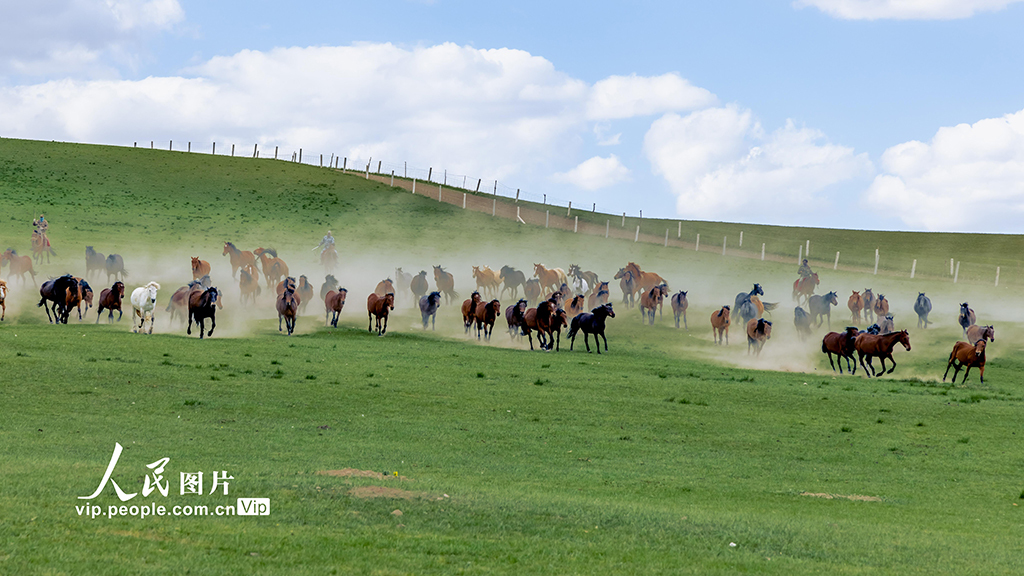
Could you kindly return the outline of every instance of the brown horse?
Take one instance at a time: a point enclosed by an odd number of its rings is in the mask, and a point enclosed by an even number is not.
[[[377,296],[382,297],[389,293],[394,294],[395,292],[395,288],[393,282],[390,278],[381,281],[375,286],[374,292]]]
[[[571,300],[566,311],[570,317],[574,317],[586,310],[586,298],[582,295],[576,295]]]
[[[950,355],[945,373],[942,381],[945,382],[950,367],[955,367],[954,376],[952,380],[954,384],[961,368],[966,366],[966,370],[961,384],[965,383],[971,367],[978,367],[980,372],[980,382],[984,384],[984,369],[986,360],[985,356],[986,340],[980,338],[974,345],[964,342],[956,342]]]
[[[292,277],[287,277],[279,282],[275,288],[277,297],[279,296],[289,289],[293,292],[297,289],[297,285],[295,279]]]
[[[485,304],[482,303],[476,307],[475,314],[475,318],[478,341],[480,339],[482,329],[483,335],[485,340],[489,341],[493,331],[494,323],[501,313],[500,304],[499,300],[495,299]]]
[[[369,322],[368,327],[368,331],[373,331],[373,322],[376,318],[376,327],[378,336],[383,336],[386,332],[389,310],[394,310],[394,294],[389,293],[382,297],[375,294],[370,294],[367,299],[367,307]]]
[[[721,345],[724,337],[724,343],[728,346],[728,336],[730,321],[731,310],[729,306],[725,305],[718,311],[712,313],[710,319],[713,331],[713,337],[716,344]]]
[[[289,276],[289,269],[286,263],[277,256],[277,252],[272,248],[265,249],[261,247],[252,252],[259,259],[266,282],[268,288],[281,279],[281,278]]]
[[[410,280],[410,290],[415,298],[417,300],[426,295],[429,290],[429,285],[426,276],[426,271],[421,271]]]
[[[76,277],[80,287],[80,292],[81,296],[77,305],[79,320],[83,320],[83,314],[82,305],[85,304],[85,314],[93,305],[94,291],[85,279]]]
[[[638,265],[633,262],[628,262],[625,269],[633,273],[634,281],[634,289],[643,292],[647,292],[652,288],[664,284],[667,290],[668,286],[666,280],[656,273],[642,271]]]
[[[108,323],[114,323],[113,312],[116,309],[119,313],[118,321],[120,321],[123,314],[122,308],[122,304],[124,296],[124,284],[120,281],[116,281],[111,287],[101,291],[99,299],[97,319],[96,323],[98,323],[104,309],[107,309],[109,314],[108,319]]]
[[[528,279],[523,285],[524,293],[524,297],[527,301],[529,303],[540,300],[542,292],[542,287],[538,279]]]
[[[476,317],[476,308],[482,301],[481,295],[475,291],[471,294],[471,298],[464,301],[461,308],[464,324],[464,333],[468,334],[468,332]]]
[[[535,263],[535,271],[534,275],[538,280],[543,290],[549,289],[554,290],[558,290],[561,284],[567,283],[568,279],[564,271],[559,268],[548,269],[542,264]]]
[[[879,293],[872,306],[872,310],[876,317],[876,319],[883,319],[889,312],[889,304],[884,295]]]
[[[675,322],[675,326],[678,330],[680,321],[680,317],[682,317],[684,329],[688,330],[688,327],[686,319],[686,313],[688,306],[687,295],[687,291],[681,291],[672,296],[671,301]]]
[[[295,326],[300,300],[299,296],[295,294],[295,289],[293,284],[285,289],[278,297],[276,303],[276,307],[279,317],[279,332],[282,332],[281,321],[283,320],[289,336],[293,333]]]
[[[546,342],[545,335],[549,332],[554,308],[550,301],[541,301],[536,308],[531,308],[526,310],[522,326],[523,333],[528,336],[531,350],[533,350],[532,331],[537,331],[538,335],[538,344],[542,350],[550,349],[550,344]]]
[[[238,248],[231,242],[226,242],[221,256],[228,255],[232,269],[232,277],[234,278],[238,270],[248,266],[255,268],[256,263],[254,254],[250,251],[243,251]]]
[[[851,321],[858,324],[861,320],[861,313],[864,308],[864,300],[858,291],[852,291],[852,293],[848,300],[848,307],[851,312],[852,317]]]
[[[9,277],[18,276],[25,283],[24,275],[28,273],[31,277],[34,285],[36,284],[35,278],[36,274],[33,269],[32,258],[27,256],[20,256],[13,248],[9,248],[4,252],[0,254],[0,268],[5,265],[10,265]]]
[[[610,298],[609,286],[609,282],[599,282],[594,288],[593,292],[588,296],[587,303],[587,308],[592,309],[598,306],[602,306],[608,302]]]
[[[300,300],[300,314],[304,312],[309,302],[313,299],[314,293],[313,285],[310,283],[305,275],[300,275],[296,293]]]
[[[49,265],[51,255],[56,256],[56,254],[52,247],[46,234],[38,231],[33,231],[31,238],[31,246],[33,253],[33,257],[37,263],[42,263],[42,257],[45,253],[47,261]]]
[[[258,273],[254,265],[244,265],[239,272],[239,286],[241,294],[240,301],[244,303],[248,297],[255,304],[256,298],[260,295],[261,291]]]
[[[912,349],[907,330],[885,334],[875,335],[864,332],[859,333],[854,342],[861,367],[868,373],[868,378],[886,373],[885,368],[885,360],[889,359],[893,366],[888,371],[889,375],[894,371],[896,364],[892,355],[894,347],[898,343],[902,344],[908,352]],[[876,373],[872,363],[874,357],[881,357],[881,371]],[[865,356],[868,360],[866,365],[864,362]]]
[[[650,326],[654,324],[656,310],[659,305],[663,303],[665,293],[660,285],[653,287],[642,294],[640,300],[640,308],[642,321],[649,318]]]
[[[4,280],[0,280],[0,309],[2,309],[2,312],[0,312],[0,321],[4,320],[6,312],[6,306],[5,302],[7,295],[7,284]]]
[[[450,304],[454,300],[458,298],[458,294],[454,289],[454,276],[450,273],[446,272],[440,265],[433,267],[435,283],[438,291],[445,295],[446,300],[446,304]]]
[[[870,289],[864,289],[862,292],[862,297],[864,320],[866,322],[874,322],[873,310],[875,299],[874,292]]]
[[[69,312],[67,305],[72,293],[78,295],[80,287],[75,278],[70,275],[65,275],[55,279],[48,280],[41,285],[39,290],[41,298],[37,306],[42,307],[47,311],[48,320],[52,323],[65,323]],[[51,310],[54,314],[51,319]],[[52,302],[52,306],[48,303]]]
[[[327,293],[324,300],[327,317],[327,325],[331,326],[336,328],[339,317],[345,303],[348,291],[344,288],[340,288],[336,291],[332,290]]]
[[[771,338],[772,323],[763,319],[752,319],[747,323],[746,328],[748,343],[748,355],[752,347],[758,357],[766,341]]]
[[[524,316],[528,306],[526,299],[520,299],[517,304],[507,307],[505,313],[508,329],[510,336],[513,340],[522,334],[521,327],[524,321]]]
[[[191,257],[191,268],[193,276],[193,280],[197,280],[206,275],[210,274],[211,270],[211,266],[209,262],[202,260],[197,257]]]
[[[189,295],[194,290],[202,291],[210,286],[204,286],[200,280],[194,280],[187,285],[179,288],[172,295],[165,311],[169,313],[169,321],[172,321],[176,314],[179,316],[181,323],[184,323],[188,317]]]
[[[473,266],[473,278],[475,279],[478,291],[495,296],[501,283],[501,278],[499,274],[485,265],[484,267]]]
[[[326,247],[322,252],[320,256],[321,265],[324,267],[326,274],[333,274],[337,268],[339,259],[337,251],[334,245],[332,244]]]
[[[854,357],[855,347],[855,340],[860,331],[855,327],[847,327],[844,333],[831,332],[825,335],[822,342],[822,352],[827,354],[832,368],[835,373],[836,367],[833,361],[833,354],[837,355],[836,362],[839,366],[839,373],[843,374],[842,360],[844,357],[847,361],[847,369],[851,375],[855,374],[857,365],[857,361]]]
[[[561,329],[569,327],[569,320],[567,312],[559,307],[552,315],[548,330],[549,344],[549,351],[552,339],[555,343],[554,345],[555,351],[559,351]]]
[[[216,325],[215,318],[217,301],[219,300],[219,292],[217,288],[211,287],[204,290],[199,286],[188,293],[188,323],[187,334],[191,336],[191,327],[194,320],[199,330],[199,335],[200,339],[204,339],[205,319],[208,318],[211,320],[211,328],[205,335],[211,337]]]
[[[799,305],[801,302],[805,303],[810,296],[814,294],[815,288],[820,282],[817,273],[813,273],[809,276],[800,278],[794,282],[792,297]]]
[[[990,325],[986,326],[972,325],[967,328],[966,335],[969,342],[976,342],[979,340],[986,339],[989,341],[994,342],[995,338],[994,335],[994,326]]]

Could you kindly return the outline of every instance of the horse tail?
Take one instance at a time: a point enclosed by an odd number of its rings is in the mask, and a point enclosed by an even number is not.
[[[570,324],[570,328],[567,334],[567,338],[572,339],[579,330],[580,326],[579,315],[573,317]]]
[[[778,307],[779,303],[762,303],[764,310],[769,312],[776,309]]]
[[[123,276],[123,277],[127,278],[129,275],[128,271],[126,270],[122,267],[121,271],[120,271]]]

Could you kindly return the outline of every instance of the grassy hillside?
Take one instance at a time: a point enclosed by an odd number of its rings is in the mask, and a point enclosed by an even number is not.
[[[94,326],[95,316],[63,326],[48,326],[31,287],[12,281],[7,320],[0,324],[0,385],[6,416],[0,423],[0,508],[0,573],[515,573],[883,573],[902,574],[1019,573],[1022,482],[1017,450],[1024,386],[1019,306],[1004,269],[999,288],[930,277],[914,279],[822,270],[822,289],[840,292],[831,323],[845,326],[848,291],[871,287],[888,295],[899,328],[910,328],[913,351],[896,350],[896,374],[878,379],[834,375],[819,351],[822,326],[807,343],[795,338],[789,294],[796,263],[762,262],[528,227],[401,192],[354,176],[282,162],[103,147],[0,140],[0,242],[27,252],[31,217],[46,212],[58,258],[40,267],[41,276],[84,271],[84,246],[124,254],[132,287],[154,278],[163,284],[154,336],[130,335],[127,323]],[[364,295],[398,265],[411,272],[441,263],[453,271],[463,297],[471,290],[470,264],[567,266],[572,261],[608,277],[629,259],[665,275],[674,289],[690,290],[689,331],[675,329],[668,315],[649,327],[613,293],[618,317],[609,321],[609,354],[533,352],[498,328],[490,345],[468,341],[455,305],[442,307],[436,332],[423,332],[407,298],[400,301],[386,338],[365,332]],[[323,276],[310,249],[330,227],[338,238],[349,301],[338,330],[324,328],[319,302],[312,302],[294,337],[279,336],[268,292],[255,305],[241,306],[221,248],[228,239],[247,249],[273,244],[297,274],[307,273],[317,286]],[[117,441],[126,446],[113,477],[127,492],[141,491],[148,464],[166,456],[170,495],[137,496],[131,503],[225,505],[240,497],[270,497],[270,517],[87,518],[74,510],[97,486]],[[161,312],[171,291],[189,279],[189,255],[208,259],[226,296],[214,337],[201,342]],[[747,357],[742,330],[734,326],[728,348],[711,343],[708,315],[755,282],[764,284],[767,301],[778,301],[774,335],[760,358]],[[998,340],[991,345],[985,383],[941,383],[948,348],[960,335],[955,305],[969,299],[984,323],[996,323]],[[937,245],[935,255],[959,245],[996,261],[1018,237],[892,234],[894,257],[912,260],[918,247]],[[745,245],[761,236],[812,240],[812,254],[830,241],[872,253],[879,234],[744,226]],[[226,470],[233,476],[230,495],[181,496],[179,472]],[[918,291],[927,291],[935,304],[932,330],[917,330],[911,307]],[[715,236],[734,225],[686,223]],[[382,474],[378,476],[322,475],[347,468]],[[95,503],[121,505],[109,486]]]

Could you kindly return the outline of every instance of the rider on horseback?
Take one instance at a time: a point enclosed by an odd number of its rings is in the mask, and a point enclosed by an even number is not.
[[[803,259],[802,263],[798,270],[798,274],[799,274],[801,278],[806,278],[811,277],[813,273],[808,263],[808,259]]]
[[[335,240],[330,230],[328,230],[326,234],[318,245],[314,250],[317,248],[321,248],[321,257],[329,248],[334,248],[335,244]]]

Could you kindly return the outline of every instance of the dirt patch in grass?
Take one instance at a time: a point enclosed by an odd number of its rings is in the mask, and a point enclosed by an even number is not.
[[[814,493],[804,492],[799,495],[805,496],[829,499],[846,499],[855,501],[876,502],[880,502],[881,498],[872,496],[860,495],[846,495],[822,493]]]
[[[346,468],[338,470],[328,470],[318,471],[316,475],[323,475],[335,477],[349,477],[370,478],[379,480],[386,479],[395,479],[405,481],[410,480],[404,476],[386,475],[380,472],[365,470],[360,470],[352,468]]]
[[[440,497],[424,492],[415,492],[394,488],[379,486],[362,486],[353,488],[347,493],[355,497],[364,499],[373,498],[385,498],[411,500],[421,499],[430,500],[441,500],[445,497]]]

